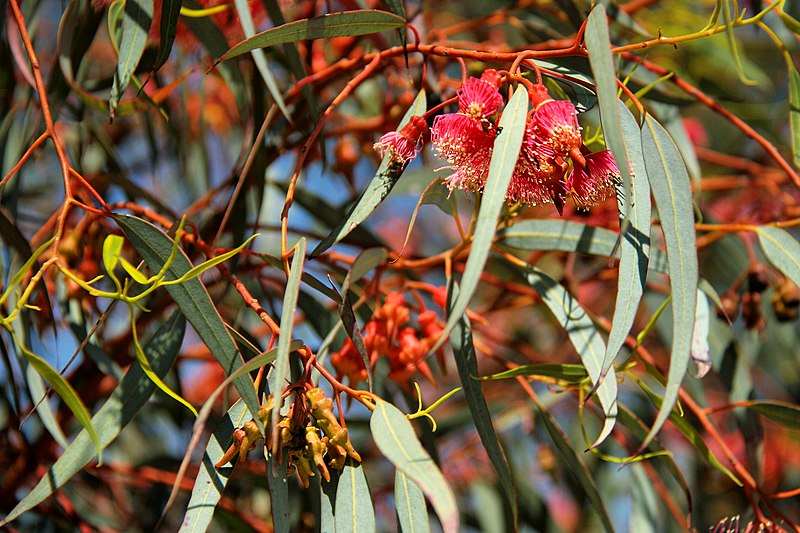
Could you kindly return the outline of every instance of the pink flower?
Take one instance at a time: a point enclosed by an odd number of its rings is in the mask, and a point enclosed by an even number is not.
[[[533,126],[529,124],[524,135],[522,148],[514,170],[507,194],[507,201],[512,202],[519,202],[531,205],[538,205],[554,202],[560,213],[565,193],[565,189],[563,179],[568,165],[558,162],[555,153],[551,147],[537,143],[533,130]]]
[[[612,195],[615,190],[615,184],[620,178],[620,173],[612,154],[608,149],[603,151],[587,155],[585,159],[585,167],[573,163],[573,169],[566,181],[566,185],[577,207],[581,209],[587,209]]]
[[[418,146],[427,127],[427,123],[423,117],[414,114],[409,121],[400,131],[390,132],[384,135],[372,147],[383,157],[387,152],[393,162],[404,164],[414,159],[419,151]]]
[[[581,129],[578,123],[576,110],[573,104],[567,100],[547,100],[540,104],[534,112],[533,120],[536,136],[539,142],[552,147],[557,156],[565,157],[569,156],[580,155],[580,148],[582,144]]]
[[[435,117],[431,131],[431,140],[440,156],[446,159],[454,173],[446,179],[446,183],[450,189],[459,188],[467,190],[478,190],[485,184],[494,141],[496,136],[493,130],[487,130],[480,121],[461,114],[444,114]]]
[[[471,77],[464,81],[458,92],[459,112],[475,120],[482,120],[496,114],[499,110],[503,103],[503,99],[496,87],[489,82],[477,78]]]

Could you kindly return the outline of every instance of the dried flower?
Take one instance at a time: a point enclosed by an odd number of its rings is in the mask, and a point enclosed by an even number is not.
[[[404,164],[414,159],[419,151],[418,146],[427,127],[427,123],[423,117],[414,114],[409,121],[400,131],[390,132],[384,135],[372,146],[383,157],[387,152],[393,161],[399,163]]]

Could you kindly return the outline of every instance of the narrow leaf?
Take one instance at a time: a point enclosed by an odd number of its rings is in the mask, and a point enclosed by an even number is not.
[[[118,386],[114,390],[105,403],[92,418],[92,424],[97,430],[100,447],[108,446],[141,409],[156,389],[155,384],[147,378],[139,365],[134,363]],[[23,498],[5,519],[5,523],[10,522],[40,503],[70,479],[92,460],[95,452],[89,432],[84,429],[75,438],[69,446],[41,479],[34,489]],[[181,314],[176,312],[166,320],[145,347],[153,368],[160,376],[164,376],[174,363],[184,336],[185,322]]]
[[[638,307],[643,295],[650,254],[650,235],[651,213],[650,189],[646,176],[641,144],[641,131],[637,122],[625,105],[617,101],[621,121],[620,126],[626,142],[629,159],[629,165],[623,161],[623,166],[629,166],[634,178],[630,191],[631,197],[623,195],[624,201],[619,202],[619,211],[621,220],[629,212],[629,224],[620,223],[623,233],[620,243],[620,258],[616,302],[606,350],[601,366],[601,380],[605,378],[613,363],[623,346],[626,338],[633,325]]]
[[[371,34],[405,26],[406,22],[404,18],[388,12],[375,10],[357,10],[328,14],[318,17],[291,22],[262,32],[239,43],[226,52],[217,62],[224,61],[256,49],[297,41]]]
[[[513,378],[520,376],[539,376],[543,377],[575,384],[580,383],[589,377],[585,367],[581,365],[569,364],[537,364],[533,365],[522,365],[512,369],[479,378],[482,380],[497,380]]]
[[[395,406],[384,401],[378,401],[370,419],[370,426],[375,444],[384,456],[417,485],[431,502],[440,520],[444,533],[456,533],[459,529],[459,521],[458,510],[453,492],[439,469],[421,445],[411,423]],[[337,494],[337,519],[340,513],[339,504],[340,499]],[[341,480],[338,491],[342,490]]]
[[[122,34],[119,49],[118,65],[113,81],[109,103],[109,111],[112,118],[114,117],[117,105],[126,89],[144,51],[153,15],[153,0],[124,0],[124,12],[122,16]]]
[[[625,135],[620,122],[620,108],[617,96],[617,80],[611,50],[611,43],[608,29],[605,6],[598,4],[591,11],[586,22],[585,41],[593,76],[596,84],[598,100],[605,141],[613,154],[621,174],[625,198],[631,198],[632,176],[627,164],[629,158]],[[629,201],[626,205],[624,219],[629,220],[631,205]]]
[[[393,162],[390,155],[386,154],[383,159],[373,178],[361,196],[345,218],[337,225],[325,239],[316,246],[309,256],[311,258],[317,257],[345,237],[363,222],[378,206],[388,195],[405,169],[406,165]],[[419,93],[399,124],[398,131],[407,124],[413,115],[422,115],[427,109],[426,93],[423,88]]]
[[[418,486],[405,475],[402,471],[398,469],[395,474],[394,500],[400,529],[401,533],[424,533],[430,531],[430,524],[426,504],[423,493]]]
[[[800,406],[784,402],[776,401],[754,401],[749,403],[748,407],[756,411],[762,415],[776,423],[788,428],[795,430],[800,430]]]
[[[210,524],[216,507],[220,500],[224,489],[235,467],[226,465],[218,469],[214,465],[221,460],[231,441],[234,430],[244,424],[250,417],[244,403],[240,399],[228,411],[215,428],[207,444],[194,485],[186,513],[180,528],[181,533],[197,533],[206,531]]]
[[[335,510],[335,530],[358,533],[372,533],[376,530],[375,515],[372,503],[372,497],[361,465],[353,464],[353,460],[348,460],[339,478],[339,482],[336,489]]]
[[[162,0],[161,7],[160,34],[158,51],[154,65],[153,70],[156,71],[162,67],[166,62],[169,56],[173,46],[176,34],[178,20],[182,3],[182,0]]]
[[[690,179],[677,148],[663,127],[646,114],[642,140],[646,170],[658,211],[666,246],[671,288],[673,316],[673,331],[670,363],[663,403],[651,429],[642,445],[642,450],[664,424],[677,400],[679,388],[688,368],[695,314],[698,282],[698,264],[695,243],[696,241],[690,185]]]
[[[268,63],[264,51],[259,48],[255,48],[250,51],[257,68],[271,95],[284,116],[290,119],[290,114],[274,76]],[[255,37],[255,26],[252,17],[248,0],[235,0],[235,5],[245,37],[250,38]]]
[[[789,71],[789,124],[791,125],[792,137],[792,154],[794,157],[794,166],[800,168],[800,74],[792,62]]]
[[[572,473],[580,484],[598,515],[605,530],[612,533],[614,530],[595,482],[590,471],[569,443],[566,435],[549,413],[535,400],[537,411],[557,449],[566,464],[568,471]]]
[[[180,284],[164,286],[170,295],[192,325],[201,339],[217,360],[228,376],[242,365],[242,359],[237,347],[205,288],[199,279],[194,278]],[[172,253],[173,240],[160,230],[148,222],[134,216],[117,214],[114,219],[152,271],[159,272]],[[259,404],[253,383],[249,376],[243,374],[235,382],[236,388],[254,417],[258,412]],[[177,279],[186,274],[193,266],[180,248],[164,278],[168,280]],[[263,432],[263,425],[259,419],[255,418]]]
[[[466,311],[469,302],[476,289],[484,266],[487,260],[495,233],[498,218],[505,202],[506,193],[519,155],[526,123],[529,102],[527,92],[523,86],[519,86],[514,92],[503,113],[498,126],[500,131],[495,141],[489,167],[488,175],[476,223],[471,250],[462,276],[460,290],[455,302],[452,304],[446,325],[435,345],[430,349],[434,353],[442,344]]]
[[[279,437],[278,424],[280,420],[283,401],[282,391],[287,384],[287,378],[289,374],[289,363],[290,347],[292,339],[292,333],[301,277],[305,260],[306,248],[306,238],[301,238],[295,248],[284,294],[280,325],[280,331],[277,344],[278,349],[273,368],[269,375],[269,387],[275,402],[272,412],[271,427],[276,429],[273,435],[266,437],[272,439],[273,445],[271,449],[278,450],[277,441]]]
[[[597,395],[605,416],[604,424],[600,434],[591,447],[599,445],[610,433],[615,423],[618,409],[617,400],[617,379],[608,379],[600,381],[601,364],[606,350],[605,344],[587,313],[574,298],[557,282],[537,269],[529,268],[526,273],[528,283],[535,288],[558,322],[563,326],[597,390]]]
[[[274,533],[289,533],[290,529],[289,513],[291,508],[287,475],[288,461],[284,459],[278,464],[274,455],[270,455],[266,462],[267,478],[269,482],[269,488],[271,499],[270,501],[272,513],[272,524]],[[266,447],[263,453],[268,454]]]
[[[474,423],[482,443],[498,475],[499,481],[512,512],[512,523],[516,526],[518,519],[518,508],[516,490],[513,483],[513,477],[506,457],[492,422],[492,417],[483,394],[481,384],[472,377],[478,374],[477,358],[473,342],[471,328],[468,317],[465,313],[456,324],[450,336],[450,342],[452,347],[461,384]],[[458,294],[454,283],[450,296],[449,301],[453,302]]]

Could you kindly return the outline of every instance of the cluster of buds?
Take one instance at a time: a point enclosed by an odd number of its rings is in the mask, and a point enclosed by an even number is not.
[[[361,463],[361,457],[353,447],[347,429],[341,426],[333,412],[333,402],[320,388],[312,388],[291,405],[286,415],[281,417],[277,425],[279,450],[272,450],[271,439],[267,439],[267,448],[272,454],[285,452],[288,476],[296,472],[301,485],[306,489],[309,485],[309,478],[315,476],[314,470],[318,471],[326,481],[330,481],[330,469],[339,470],[343,468],[348,457]],[[262,436],[255,421],[251,420],[234,431],[233,443],[215,466],[219,468],[239,457],[237,462],[244,462],[249,450],[253,449]],[[271,395],[265,405],[261,407],[258,416],[268,430],[267,434],[272,435],[271,419],[274,401]]]
[[[618,167],[610,151],[591,152],[583,143],[575,106],[569,100],[554,100],[542,84],[531,86],[528,93],[533,109],[528,115],[522,145],[506,196],[508,202],[535,205],[553,202],[561,213],[566,194],[570,194],[578,209],[587,209],[612,195],[620,178]],[[431,141],[439,155],[448,161],[452,173],[444,182],[452,190],[456,188],[471,191],[481,191],[486,183],[495,139],[499,132],[497,122],[504,102],[500,90],[502,76],[496,70],[485,70],[480,78],[471,77],[464,81],[458,92],[458,112],[436,116],[431,127]],[[381,154],[389,153],[393,159],[404,164],[416,157],[425,130],[423,118],[415,115],[401,131],[385,134],[374,146]]]
[[[390,365],[389,378],[405,386],[411,377],[417,370],[433,383],[434,379],[424,358],[441,335],[443,328],[442,323],[435,312],[423,308],[417,316],[417,328],[408,325],[411,317],[411,312],[401,292],[391,292],[386,296],[385,303],[375,311],[365,327],[363,337],[371,368],[374,368],[380,356],[386,356]],[[347,377],[352,385],[367,379],[367,372],[363,360],[349,337],[341,349],[331,355],[331,362],[339,377]]]
[[[740,298],[735,287],[721,297],[723,318],[735,319],[740,310],[746,328],[763,332],[766,327],[766,320],[762,310],[763,294],[770,286],[770,281],[765,267],[761,264],[755,264],[748,272],[746,278],[746,287]],[[800,315],[800,288],[790,280],[785,279],[773,287],[774,291],[771,300],[776,319],[780,322],[787,322],[796,320]]]

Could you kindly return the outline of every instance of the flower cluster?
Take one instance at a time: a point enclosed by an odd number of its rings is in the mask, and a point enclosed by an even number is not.
[[[365,327],[363,337],[371,368],[375,366],[380,356],[386,356],[390,365],[389,378],[401,384],[406,384],[411,376],[418,370],[430,381],[434,381],[429,367],[423,359],[441,335],[443,327],[435,311],[424,309],[417,315],[417,329],[409,325],[411,313],[401,292],[392,292],[387,295],[384,304],[375,311]],[[341,349],[331,355],[331,362],[339,377],[346,376],[352,385],[367,379],[367,372],[363,360],[349,337]]]
[[[277,426],[279,433],[279,446],[288,456],[288,465],[287,476],[297,472],[300,483],[307,489],[309,485],[309,478],[315,476],[315,469],[326,481],[330,481],[330,469],[342,470],[348,457],[361,463],[361,455],[353,448],[347,428],[341,426],[333,411],[333,400],[325,396],[324,392],[318,388],[311,388],[306,391],[304,395],[298,394],[295,401],[289,407],[287,414],[281,417]],[[262,437],[255,421],[251,420],[242,427],[234,430],[233,442],[215,466],[219,468],[233,461],[244,462],[248,453]],[[271,419],[274,406],[274,397],[270,395],[265,405],[261,406],[258,417],[267,428],[267,434],[272,435]],[[272,449],[271,439],[267,439],[266,445],[268,450],[275,455],[281,453]]]
[[[528,115],[522,145],[506,196],[508,202],[535,205],[553,202],[561,212],[566,194],[570,194],[576,206],[581,209],[587,209],[613,194],[615,182],[619,180],[619,170],[609,150],[593,153],[584,145],[574,105],[569,100],[554,100],[540,83],[529,88],[529,97],[534,109]],[[464,81],[458,93],[458,112],[435,116],[431,129],[431,141],[437,153],[448,162],[447,168],[453,171],[444,181],[451,190],[457,188],[470,191],[480,191],[486,184],[495,138],[500,133],[496,123],[504,103],[499,88],[503,78],[496,70],[486,70],[480,78],[471,77]],[[404,129],[383,136],[375,146],[383,154],[388,153],[405,163],[414,158],[418,151],[416,147],[422,136],[422,117],[414,117]]]

